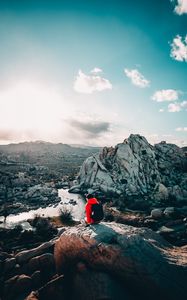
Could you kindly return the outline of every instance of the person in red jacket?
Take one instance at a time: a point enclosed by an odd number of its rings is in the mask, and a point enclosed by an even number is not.
[[[92,204],[99,204],[98,200],[95,198],[94,197],[92,194],[87,194],[89,195],[86,195],[87,202],[85,206],[86,217],[85,220],[87,224],[96,224],[99,223],[95,221],[91,218],[92,208]]]

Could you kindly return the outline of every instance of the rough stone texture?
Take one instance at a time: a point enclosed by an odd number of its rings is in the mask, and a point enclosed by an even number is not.
[[[34,257],[29,261],[28,266],[29,270],[33,272],[39,270],[42,272],[42,277],[44,277],[44,279],[49,278],[53,275],[55,274],[55,264],[53,254],[49,253],[42,254],[44,255]],[[47,273],[46,271],[47,269]]]
[[[41,272],[39,271],[35,271],[32,275],[31,277],[32,281],[32,285],[35,289],[41,287],[42,283],[42,279]]]
[[[38,296],[38,292],[32,291],[29,295],[25,300],[38,300],[39,299]]]
[[[85,192],[89,190],[90,192],[98,191],[106,195],[110,195],[143,196],[148,195],[159,201],[166,200],[171,195],[179,200],[183,199],[187,199],[187,161],[184,151],[175,145],[162,142],[154,146],[150,145],[144,137],[139,135],[129,135],[131,136],[122,143],[110,148],[104,147],[101,153],[97,155],[96,154],[86,159],[81,168],[78,180],[78,185],[70,189],[71,192],[78,191]]]
[[[57,241],[55,245],[54,256],[58,273],[70,278],[70,298],[74,299],[75,293],[79,294],[79,299],[151,299],[166,299],[175,300],[184,299],[187,292],[186,279],[187,281],[187,248],[183,247],[179,248],[173,247],[158,235],[151,230],[144,228],[137,228],[125,225],[113,223],[101,223],[97,225],[92,225],[88,228],[83,227],[82,225],[66,230]],[[88,290],[90,290],[90,294],[88,298]],[[71,291],[74,291],[72,296]]]
[[[5,260],[4,267],[4,272],[7,272],[13,269],[16,265],[16,259],[14,258],[9,258]]]
[[[11,300],[16,299],[16,298],[19,294],[19,296],[26,294],[25,295],[31,291],[31,285],[32,285],[30,277],[23,274],[22,275],[18,275],[12,278],[11,278],[5,282],[4,291],[4,296],[3,298],[7,300]]]
[[[40,255],[44,253],[49,251],[53,248],[55,241],[54,240],[44,243],[36,248],[30,250],[26,250],[18,253],[15,257],[18,263],[21,265],[25,263],[32,258]]]
[[[35,292],[33,292],[24,300],[49,300],[53,299],[58,300],[64,300],[68,299],[69,300],[68,296],[65,295],[65,291],[64,284],[65,284],[63,275],[58,277],[50,281],[45,285],[39,289]],[[78,299],[78,297],[75,298]]]
[[[163,211],[165,212],[163,212],[166,217],[171,217],[175,216],[175,215],[177,212],[175,208],[173,207],[168,207]]]
[[[163,213],[161,209],[153,209],[151,212],[151,217],[154,219],[159,219],[163,217]]]
[[[8,258],[12,258],[13,256],[11,254],[4,252],[0,252],[0,260],[4,261]]]

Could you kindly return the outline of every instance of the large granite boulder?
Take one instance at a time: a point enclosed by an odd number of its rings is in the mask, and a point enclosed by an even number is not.
[[[183,247],[179,248],[173,247],[162,238],[161,236],[149,229],[136,227],[113,223],[102,223],[88,227],[82,225],[72,228],[67,229],[60,237],[55,244],[54,255],[58,274],[64,274],[66,294],[68,294],[68,299],[107,299],[148,299],[157,299],[183,300],[187,292],[187,288],[186,284],[187,278],[187,248]]]
[[[104,147],[101,153],[92,155],[92,156],[86,159],[81,168],[78,178],[78,184],[70,189],[71,192],[78,191],[84,193],[88,191],[93,192],[97,192],[109,196],[113,195],[117,196],[121,195],[129,197],[134,196],[143,197],[148,196],[161,202],[166,201],[171,194],[175,197],[182,199],[187,198],[187,163],[185,154],[180,148],[175,145],[169,144],[162,142],[154,146],[150,145],[144,137],[139,135],[130,135],[130,137],[114,147]]]

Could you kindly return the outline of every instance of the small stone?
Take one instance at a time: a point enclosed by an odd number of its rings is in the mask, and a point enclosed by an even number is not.
[[[154,219],[161,219],[163,217],[163,213],[161,209],[153,209],[151,212],[151,217]]]
[[[157,232],[161,234],[164,233],[162,234],[166,233],[170,233],[174,232],[174,229],[166,227],[167,226],[162,226]]]
[[[168,207],[163,211],[165,212],[163,212],[166,217],[174,217],[174,216],[176,213],[176,209],[173,207]]]
[[[39,298],[38,292],[32,291],[30,295],[29,293],[29,296],[25,299],[28,300],[38,300]]]

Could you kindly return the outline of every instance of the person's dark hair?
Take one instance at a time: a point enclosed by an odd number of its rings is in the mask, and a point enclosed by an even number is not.
[[[93,194],[87,194],[86,197],[88,199],[94,198]]]

